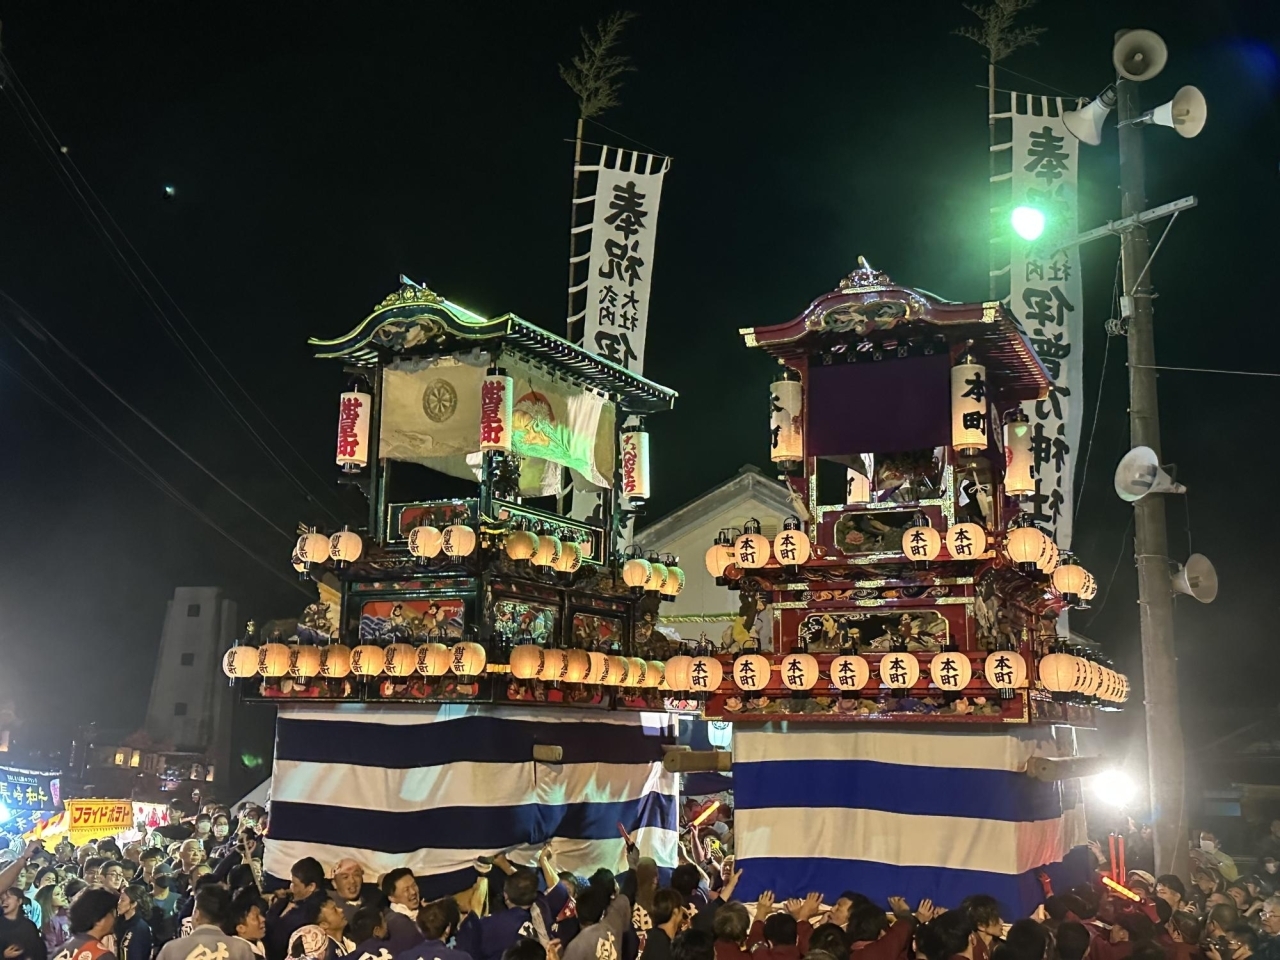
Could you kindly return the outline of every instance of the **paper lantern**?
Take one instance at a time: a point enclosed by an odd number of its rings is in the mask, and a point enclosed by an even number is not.
[[[500,374],[492,373],[485,376],[481,385],[480,410],[480,450],[485,451],[502,451],[509,452],[512,448],[512,425],[514,390],[513,378]]]
[[[1008,421],[1004,426],[1004,445],[1005,463],[1004,490],[1006,495],[1017,498],[1029,496],[1035,493],[1034,470],[1035,463],[1032,444],[1032,426],[1025,418]]]
[[[870,681],[870,665],[866,659],[857,655],[841,655],[832,660],[829,671],[832,684],[837,689],[843,692],[854,692],[862,690]]]
[[[561,543],[556,537],[548,535],[538,536],[538,547],[531,559],[533,564],[542,567],[553,567],[561,554]]]
[[[638,687],[648,686],[647,681],[648,666],[645,660],[639,657],[630,657],[626,658],[628,667],[628,676],[627,685],[631,687]]]
[[[1044,574],[1052,574],[1060,564],[1060,550],[1055,542],[1050,537],[1046,536],[1043,550],[1036,563],[1037,569]]]
[[[782,659],[779,670],[783,684],[789,689],[799,691],[811,690],[816,684],[819,677],[819,667],[817,659],[808,653],[792,653]]]
[[[774,539],[772,546],[773,554],[780,564],[791,566],[803,565],[811,558],[812,546],[809,536],[800,528],[800,521],[791,517]]]
[[[905,529],[901,538],[901,545],[903,553],[911,560],[915,562],[927,562],[936,559],[941,551],[942,541],[938,532],[928,525],[914,525]]]
[[[1020,653],[1010,650],[998,650],[989,654],[984,661],[983,673],[987,681],[991,686],[1002,689],[1021,689],[1027,685],[1027,666],[1025,660]]]
[[[1085,659],[1084,679],[1077,692],[1086,697],[1097,697],[1101,691],[1105,678],[1101,664]]]
[[[649,433],[642,431],[627,431],[620,436],[620,455],[622,486],[622,495],[630,499],[647,500],[650,496]]]
[[[736,562],[736,549],[723,530],[715,541],[708,549],[705,555],[704,561],[706,569],[712,577],[719,578],[723,576],[726,567]]]
[[[681,692],[692,689],[691,684],[691,673],[693,665],[693,658],[686,655],[678,655],[668,659],[665,664],[664,673],[664,681],[672,691]]]
[[[357,560],[362,555],[363,545],[361,537],[356,533],[347,529],[345,529],[333,535],[329,541],[329,556],[341,567]]]
[[[509,661],[511,674],[515,679],[528,680],[538,678],[544,664],[543,648],[531,643],[523,643],[513,648],[510,654]]]
[[[964,690],[970,682],[972,675],[972,666],[966,654],[950,651],[936,654],[930,661],[930,677],[933,685],[941,690],[955,692]]]
[[[454,644],[450,652],[450,669],[455,675],[466,677],[476,677],[484,671],[486,660],[485,648],[481,644],[474,642],[466,641]]]
[[[476,543],[476,535],[474,530],[468,526],[460,524],[454,524],[446,527],[443,532],[441,548],[445,555],[456,558],[463,558],[469,556],[474,551]]]
[[[802,409],[803,391],[801,382],[794,379],[784,379],[773,382],[770,387],[770,424],[771,462],[799,461],[803,459],[803,424]]]
[[[437,528],[430,525],[423,525],[413,528],[408,534],[408,549],[413,556],[423,559],[433,558],[441,552],[443,533]]]
[[[1064,653],[1051,653],[1041,658],[1037,665],[1038,678],[1042,686],[1052,693],[1065,693],[1074,692],[1083,683],[1085,670],[1083,660],[1076,656]]]
[[[326,678],[339,679],[347,676],[351,673],[352,651],[346,644],[334,643],[320,648],[321,653],[319,675]]]
[[[652,574],[652,570],[648,560],[634,557],[625,561],[622,567],[622,577],[625,584],[631,588],[642,590]]]
[[[384,653],[384,672],[391,677],[406,677],[415,672],[417,664],[417,651],[412,644],[397,642],[386,646]]]
[[[668,576],[668,568],[661,562],[650,561],[650,575],[644,586],[645,592],[656,592],[661,595],[665,595]]]
[[[381,646],[374,644],[364,644],[354,647],[351,651],[351,673],[357,676],[370,677],[379,675],[385,667],[385,652]]]
[[[561,541],[561,550],[560,555],[553,565],[555,570],[562,573],[574,573],[580,568],[582,560],[582,547],[577,541]]]
[[[732,675],[735,685],[740,689],[746,691],[756,691],[764,689],[768,684],[771,678],[772,665],[767,657],[757,654],[745,654],[736,658],[732,667]]]
[[[1071,560],[1058,566],[1054,571],[1052,577],[1053,586],[1060,594],[1065,602],[1073,605],[1078,602],[1085,586],[1088,573],[1085,569]]]
[[[1119,677],[1120,685],[1117,697],[1117,701],[1122,703],[1128,701],[1130,694],[1130,685],[1127,676],[1121,675]]]
[[[647,661],[644,679],[644,686],[647,688],[658,688],[664,681],[664,664],[658,661]]]
[[[626,657],[611,654],[608,658],[608,672],[602,683],[609,686],[627,686],[630,682],[630,665]]]
[[[289,675],[301,679],[309,679],[319,675],[321,663],[320,648],[312,645],[299,645],[290,647]]]
[[[280,643],[267,643],[258,648],[257,672],[266,678],[277,678],[285,676],[288,672],[290,663],[289,647]]]
[[[434,642],[419,645],[416,649],[416,663],[415,667],[418,673],[426,677],[441,677],[448,671],[451,660],[451,650],[443,644]]]
[[[1093,599],[1096,595],[1098,591],[1098,586],[1096,580],[1091,573],[1086,573],[1086,580],[1080,594],[1081,601],[1087,601]]]
[[[948,553],[952,559],[970,559],[978,557],[986,551],[987,541],[985,529],[979,523],[963,522],[948,527],[945,540]]]
[[[588,652],[578,649],[567,650],[563,672],[559,678],[561,682],[579,683],[584,681],[590,669],[590,660]]]
[[[1047,548],[1045,542],[1049,538],[1034,525],[1012,527],[1006,536],[1005,551],[1021,572],[1034,573],[1038,568],[1038,562],[1041,555]]]
[[[516,561],[530,560],[539,549],[539,537],[530,531],[518,529],[510,531],[506,536],[504,543],[504,551],[509,558]]]
[[[330,540],[322,534],[314,531],[299,536],[296,544],[294,553],[303,561],[310,564],[322,564],[329,560],[330,554]]]
[[[918,660],[913,654],[905,652],[894,652],[883,655],[879,665],[879,673],[882,687],[894,689],[908,689],[914,686],[919,679],[920,669]]]
[[[223,657],[222,664],[225,675],[232,679],[255,676],[258,671],[258,651],[256,647],[244,645],[237,645],[227,650]]]
[[[607,680],[609,672],[609,663],[607,654],[596,651],[589,651],[587,655],[589,664],[584,677],[584,682],[596,684],[603,683]]]
[[[720,662],[713,657],[705,656],[694,657],[689,670],[689,681],[688,690],[699,693],[714,693],[720,685],[723,679],[723,668]]]
[[[866,503],[871,501],[870,481],[867,475],[848,467],[846,477],[846,504]]]
[[[546,682],[558,682],[565,675],[567,668],[569,651],[561,649],[543,649],[541,664],[536,675],[536,679]]]
[[[350,391],[340,394],[339,415],[337,435],[336,463],[346,472],[357,472],[368,464],[370,415],[372,404],[372,395],[359,391]]]
[[[770,542],[761,532],[759,520],[751,519],[745,525],[745,532],[735,541],[735,556],[737,564],[745,569],[757,569],[765,566],[770,558]]]
[[[298,573],[304,575],[304,580],[308,569],[308,564],[300,557],[295,548],[294,552],[291,556],[291,564]]]
[[[984,451],[987,446],[987,383],[985,366],[972,361],[972,357],[966,356],[951,371],[952,446],[962,455],[972,455]]]
[[[680,566],[668,565],[667,570],[666,588],[663,595],[673,598],[677,597],[684,589],[686,581],[686,575]]]

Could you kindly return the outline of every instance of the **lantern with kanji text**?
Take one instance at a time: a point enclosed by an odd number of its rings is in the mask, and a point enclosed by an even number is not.
[[[808,653],[798,652],[784,656],[779,665],[779,672],[783,683],[788,689],[796,691],[806,691],[812,689],[817,683],[819,676],[819,666],[815,657]]]
[[[771,675],[771,664],[768,658],[759,654],[745,654],[737,657],[732,666],[732,677],[735,684],[741,690],[750,692],[764,689],[769,682]]]
[[[352,649],[346,645],[339,643],[332,643],[320,648],[321,654],[319,676],[331,679],[340,679],[350,675],[352,664]]]
[[[801,529],[801,522],[798,517],[792,516],[784,520],[782,529],[773,540],[773,554],[780,564],[787,566],[799,566],[804,564],[811,558],[812,546],[809,536]]]
[[[891,652],[882,657],[879,664],[879,674],[882,687],[897,690],[905,690],[914,686],[919,679],[920,671],[918,659],[912,654],[907,652]]]
[[[735,556],[737,564],[744,569],[762,568],[767,564],[770,557],[770,542],[761,532],[761,523],[753,518],[744,523],[744,533],[737,538],[735,545]]]
[[[859,691],[866,687],[870,679],[870,665],[866,659],[858,655],[842,655],[834,658],[831,662],[829,672],[832,685],[838,690],[846,693]]]
[[[479,643],[472,641],[457,642],[452,646],[449,669],[456,675],[463,677],[476,677],[484,671],[486,660],[485,648]]]
[[[972,676],[972,666],[966,654],[955,651],[944,651],[933,656],[930,662],[930,678],[934,686],[946,692],[960,692],[966,688]]]

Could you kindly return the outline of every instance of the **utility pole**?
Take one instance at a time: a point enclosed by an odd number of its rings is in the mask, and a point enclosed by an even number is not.
[[[1152,800],[1156,872],[1188,876],[1187,828],[1185,804],[1185,752],[1180,718],[1164,496],[1144,496],[1134,504],[1135,556],[1138,578],[1149,780]],[[1152,286],[1149,268],[1150,252],[1146,226],[1137,219],[1122,234],[1121,264],[1127,319],[1131,446],[1147,446],[1161,454],[1154,346]],[[1145,207],[1143,136],[1138,82],[1122,78],[1117,81],[1122,219],[1142,213]]]

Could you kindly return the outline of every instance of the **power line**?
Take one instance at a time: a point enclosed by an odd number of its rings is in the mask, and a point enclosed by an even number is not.
[[[1158,365],[1145,365],[1139,364],[1134,366],[1135,369],[1147,369],[1178,372],[1190,372],[1273,378],[1280,377],[1280,372],[1245,371],[1222,369],[1174,366]]]
[[[1106,377],[1110,343],[1112,338],[1108,330],[1105,335],[1105,339],[1103,363],[1096,397],[1094,413],[1090,432],[1086,447],[1080,483],[1080,492],[1075,501],[1074,516],[1078,520],[1080,513],[1087,481],[1087,472],[1101,407],[1101,402]],[[1114,309],[1118,302],[1121,262],[1117,257],[1113,286],[1112,300],[1111,304]]]

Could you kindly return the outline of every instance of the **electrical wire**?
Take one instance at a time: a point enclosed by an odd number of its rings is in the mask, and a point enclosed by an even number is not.
[[[1108,367],[1107,363],[1112,336],[1108,330],[1105,341],[1103,362],[1096,396],[1094,413],[1089,436],[1086,447],[1081,474],[1079,495],[1076,497],[1073,509],[1074,522],[1079,519],[1087,482],[1087,472],[1097,426]],[[1112,309],[1118,304],[1121,264],[1121,259],[1117,258],[1113,282]]]
[[[1116,577],[1120,563],[1123,558],[1128,540],[1128,535],[1133,526],[1134,516],[1132,512],[1121,539],[1120,550],[1107,583],[1102,602],[1093,612],[1085,629],[1093,623],[1104,608],[1110,596],[1112,586]]]
[[[6,81],[2,88],[34,143],[46,151],[60,181],[89,221],[111,257],[150,308],[166,333],[263,452],[292,482],[305,499],[337,521],[337,514],[314,496],[308,488],[289,468],[244,415],[176,327],[104,222],[105,217],[143,268],[219,366],[291,451],[306,462],[234,376],[178,305],[112,216],[74,162],[28,92],[8,59],[0,53],[0,64]],[[336,497],[308,462],[307,469],[320,480],[327,494]]]
[[[645,143],[626,134],[616,130],[592,118],[585,118],[586,122],[590,123],[603,129],[608,132],[631,142],[639,146],[648,152],[654,155],[670,159],[670,155],[656,149]]]
[[[15,367],[0,358],[0,368],[102,447],[117,460],[146,480],[213,529],[247,556],[272,574],[310,597],[310,592],[299,582],[282,573],[278,567],[263,558],[217,523],[214,519],[185,497],[156,471],[134,450],[108,427],[81,401],[72,394],[68,394],[86,414],[97,423],[104,433],[129,452],[136,462],[129,460],[120,450],[113,446],[101,435],[91,430],[78,418],[28,379]],[[63,386],[64,393],[69,389]]]

